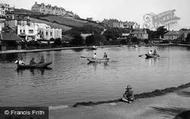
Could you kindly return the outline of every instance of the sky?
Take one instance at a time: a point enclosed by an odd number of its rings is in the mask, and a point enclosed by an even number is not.
[[[190,0],[0,0],[0,2],[4,2],[16,7],[17,8],[31,9],[32,5],[36,2],[38,3],[42,3],[54,5],[62,7],[69,11],[74,11],[72,12],[78,15],[82,18],[92,17],[94,21],[95,20],[101,21],[104,19],[114,18],[119,20],[126,21],[134,21],[142,25],[144,23],[143,16],[148,13],[153,13],[158,14],[165,11],[174,9],[176,10],[175,15],[181,18],[177,25],[176,24],[176,28],[190,28]]]

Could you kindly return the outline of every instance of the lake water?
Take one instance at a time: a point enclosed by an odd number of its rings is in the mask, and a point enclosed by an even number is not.
[[[190,82],[190,49],[186,47],[156,47],[161,57],[156,59],[145,59],[145,57],[137,57],[140,55],[145,53],[154,47],[142,47],[136,48],[124,46],[120,47],[100,48],[94,51],[85,49],[67,50],[45,52],[33,53],[14,54],[0,55],[0,106],[20,106],[35,105],[48,106],[69,105],[83,101],[97,101],[115,99],[120,98],[128,84],[132,85],[135,93],[140,93],[154,90],[155,89],[162,89],[168,87],[176,86]],[[54,62],[49,66],[53,69],[39,70],[25,70],[17,71],[14,62],[21,55],[27,63],[33,57],[38,61],[42,55],[45,57],[46,61],[50,61]],[[88,61],[80,56],[92,56],[93,52],[97,52],[97,57],[102,57],[104,52],[108,52],[108,56],[112,60],[106,64],[103,63],[99,64],[88,64]]]

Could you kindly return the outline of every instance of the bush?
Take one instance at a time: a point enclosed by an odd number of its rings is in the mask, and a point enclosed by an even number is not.
[[[71,40],[70,44],[76,46],[84,45],[84,41],[82,37],[80,35],[76,35],[75,34],[74,39]]]
[[[54,40],[54,46],[60,46],[62,44],[61,39],[62,38],[58,38]]]
[[[88,36],[86,39],[86,40],[85,44],[89,46],[90,45],[95,45],[95,40],[96,40],[94,36],[95,35],[90,35],[92,36]]]

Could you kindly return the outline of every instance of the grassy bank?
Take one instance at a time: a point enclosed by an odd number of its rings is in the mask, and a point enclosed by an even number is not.
[[[189,88],[190,86],[190,81],[189,83],[183,84],[179,86],[175,87],[171,87],[163,89],[157,89],[151,92],[146,92],[138,94],[135,94],[135,99],[148,98],[150,98],[158,96],[166,95],[166,94],[174,92],[180,90],[187,88]],[[94,102],[91,101],[87,102],[79,102],[73,105],[73,107],[84,106],[89,106],[102,104],[109,103],[115,103],[122,102],[121,98],[117,99],[111,100],[102,101]]]

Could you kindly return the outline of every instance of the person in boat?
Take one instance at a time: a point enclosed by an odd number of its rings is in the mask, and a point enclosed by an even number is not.
[[[35,59],[33,57],[30,61],[30,65],[32,65],[36,64]]]
[[[133,101],[134,101],[134,94],[131,86],[129,85],[128,84],[125,92],[123,95],[123,96],[122,100],[128,102],[129,103]]]
[[[25,65],[25,64],[22,57],[21,58],[15,61],[15,63],[21,65]]]
[[[107,53],[105,51],[104,54],[103,58],[106,59],[108,58]]]
[[[148,54],[151,55],[153,54],[153,51],[151,50],[149,50]]]
[[[153,55],[157,55],[157,50],[155,49],[154,48]]]
[[[45,63],[45,60],[43,56],[42,55],[39,63],[40,64],[41,63]]]
[[[94,53],[93,58],[94,59],[98,58],[97,57],[96,53]]]

